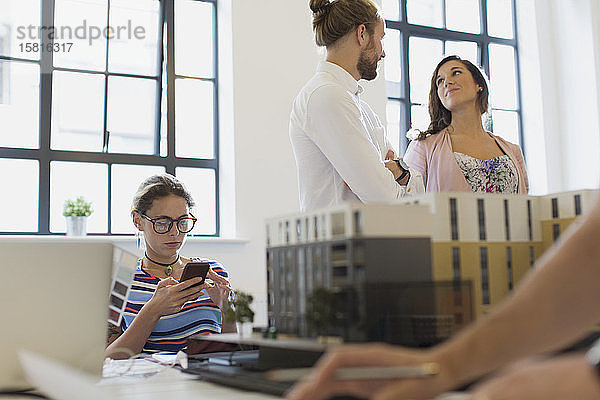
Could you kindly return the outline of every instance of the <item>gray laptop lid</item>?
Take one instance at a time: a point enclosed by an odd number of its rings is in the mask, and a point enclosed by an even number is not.
[[[24,348],[61,361],[85,372],[100,376],[103,362],[107,335],[108,293],[111,281],[113,245],[108,242],[89,238],[81,239],[59,238],[0,238],[0,302],[2,322],[0,326],[0,390],[11,390],[29,387],[17,357],[16,349]]]

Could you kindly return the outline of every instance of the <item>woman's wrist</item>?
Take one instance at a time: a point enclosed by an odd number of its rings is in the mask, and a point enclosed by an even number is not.
[[[456,357],[452,355],[444,345],[442,345],[425,351],[425,358],[426,362],[436,363],[439,368],[439,372],[435,379],[437,388],[443,391],[456,389],[456,387],[462,384],[461,373],[461,366]]]
[[[161,317],[162,315],[159,311],[159,310],[155,308],[153,302],[152,304],[152,300],[151,300],[142,306],[142,307],[139,312],[137,318],[142,317],[143,319],[147,319],[155,324],[156,324]]]
[[[226,298],[217,304],[217,305],[222,312],[223,313],[225,313],[230,307],[230,305],[227,296]]]

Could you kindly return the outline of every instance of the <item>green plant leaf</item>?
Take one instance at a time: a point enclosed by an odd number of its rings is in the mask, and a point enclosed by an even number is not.
[[[250,307],[250,305],[253,301],[253,296],[247,293],[238,290],[234,290],[232,297],[228,301],[229,306],[224,316],[226,321],[231,322],[238,322],[242,323],[249,322],[253,322],[255,313]]]
[[[85,200],[83,196],[80,196],[73,200],[70,199],[65,201],[63,209],[63,216],[90,216],[93,212],[92,203]]]

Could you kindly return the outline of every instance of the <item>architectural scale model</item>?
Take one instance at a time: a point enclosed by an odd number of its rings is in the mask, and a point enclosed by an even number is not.
[[[342,337],[345,341],[364,341],[379,340],[413,346],[426,346],[443,340],[475,318],[483,314],[512,290],[540,256],[578,216],[591,209],[597,193],[594,189],[539,196],[459,193],[431,193],[405,198],[393,204],[368,205],[353,203],[333,208],[267,220],[267,264],[269,324],[280,332],[306,337],[325,335]]]

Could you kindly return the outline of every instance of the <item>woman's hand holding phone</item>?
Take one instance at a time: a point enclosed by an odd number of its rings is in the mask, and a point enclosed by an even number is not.
[[[215,272],[211,269],[208,271],[207,278],[211,280],[213,284],[207,284],[206,290],[208,294],[216,305],[223,311],[227,308],[227,301],[229,297],[231,290],[230,282],[225,278]]]
[[[157,286],[156,290],[151,299],[144,307],[148,307],[154,313],[159,317],[166,315],[170,315],[180,311],[184,304],[189,301],[197,299],[206,285],[202,283],[203,277],[194,277],[183,282],[179,283],[174,278],[170,277],[160,281]]]
[[[188,262],[185,266],[183,270],[181,275],[180,282],[183,282],[194,277],[201,277],[201,282],[199,283],[204,283],[204,281],[210,268],[210,264],[207,262]]]
[[[214,271],[213,271],[208,262],[189,262],[184,268],[180,281],[183,282],[193,277],[202,277],[202,289],[206,289],[208,294],[216,305],[223,311],[226,307],[231,289],[229,281]],[[207,277],[210,282],[204,282]]]

